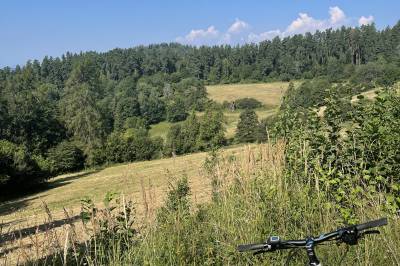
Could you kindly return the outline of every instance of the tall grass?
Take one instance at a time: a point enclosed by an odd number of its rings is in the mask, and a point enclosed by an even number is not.
[[[260,145],[257,150],[248,149],[242,156],[219,158],[208,172],[208,178],[219,179],[221,186],[219,194],[210,205],[200,207],[191,215],[184,213],[171,213],[168,222],[154,225],[143,238],[141,244],[133,250],[128,263],[146,265],[246,265],[250,264],[269,265],[283,265],[289,254],[285,251],[267,254],[256,257],[249,254],[241,254],[236,251],[237,244],[263,241],[270,235],[278,235],[285,239],[295,239],[330,231],[335,229],[341,225],[340,215],[325,198],[322,191],[311,191],[305,184],[285,179],[283,155],[285,143],[279,142],[274,145]],[[400,227],[397,219],[390,219],[390,225],[382,229],[382,234],[363,240],[358,246],[350,247],[347,252],[346,246],[317,247],[317,253],[324,265],[337,265],[343,260],[344,265],[396,265],[400,263],[397,255],[400,251]],[[358,218],[362,221],[385,216],[378,203],[371,201],[365,203],[364,208],[357,211]],[[304,251],[294,258],[292,265],[305,265],[307,261]],[[228,180],[234,180],[230,185]]]
[[[89,201],[85,203],[88,228],[94,231],[88,233],[93,237],[78,248],[70,243],[61,246],[57,254],[32,264],[54,264],[123,265],[283,265],[288,257],[289,251],[269,253],[257,256],[236,252],[236,246],[240,244],[264,241],[269,235],[278,235],[284,239],[296,239],[331,231],[342,225],[341,215],[327,199],[323,189],[317,190],[299,180],[288,178],[292,176],[285,167],[284,158],[285,142],[279,141],[274,144],[262,144],[252,148],[248,147],[242,154],[234,156],[215,153],[211,154],[204,164],[201,174],[204,179],[212,179],[212,203],[200,205],[190,205],[189,197],[190,191],[186,190],[184,178],[177,186],[172,187],[164,207],[159,212],[156,219],[145,228],[140,228],[134,221],[134,208],[123,200],[103,211],[97,211]],[[400,227],[398,218],[389,216],[389,225],[381,229],[381,234],[368,237],[355,246],[335,245],[317,247],[317,254],[324,265],[393,265],[400,265]],[[379,194],[376,197],[362,203],[363,208],[356,210],[356,216],[361,222],[386,216],[379,203]],[[300,250],[293,258],[291,265],[306,265],[307,261],[304,250]]]

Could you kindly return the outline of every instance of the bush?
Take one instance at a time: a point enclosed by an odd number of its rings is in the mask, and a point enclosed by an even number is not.
[[[113,132],[108,138],[107,142],[105,146],[105,158],[108,163],[114,163],[131,162],[141,160],[147,160],[158,157],[161,151],[163,145],[163,141],[161,138],[157,138],[153,139],[148,136],[148,131],[141,129],[127,129],[124,133],[118,132]]]
[[[382,72],[382,68],[381,66],[374,62],[370,62],[370,63],[363,65],[358,66],[352,78],[353,83],[370,83],[374,81],[377,77],[381,76]]]
[[[4,187],[8,187],[7,193],[8,192],[20,191],[23,188],[29,188],[45,180],[49,175],[49,174],[41,169],[36,161],[32,157],[25,147],[17,145],[11,142],[4,140],[0,140],[0,188]]]
[[[254,142],[257,140],[259,131],[259,124],[257,114],[252,110],[247,109],[241,113],[240,116],[236,131],[236,135],[235,137],[238,142]]]
[[[261,102],[253,98],[241,98],[243,99],[238,99],[234,101],[235,107],[238,109],[254,109],[259,108],[263,106]]]
[[[221,147],[226,144],[225,133],[225,128],[224,126],[225,118],[222,111],[220,110],[207,109],[200,122],[199,129],[199,133],[197,143],[198,150],[207,150]]]
[[[181,98],[177,97],[176,98],[172,100],[167,104],[166,109],[167,121],[170,122],[177,122],[185,120],[188,114],[186,111],[184,102]]]
[[[51,173],[55,175],[58,174],[76,171],[83,169],[84,165],[85,159],[83,151],[76,146],[73,142],[64,141],[48,151],[48,159]]]
[[[183,123],[172,125],[167,135],[166,146],[165,144],[164,153],[165,155],[169,156],[173,153],[178,154],[183,154],[197,151],[197,140],[199,136],[199,130],[200,124],[197,117],[194,111]]]

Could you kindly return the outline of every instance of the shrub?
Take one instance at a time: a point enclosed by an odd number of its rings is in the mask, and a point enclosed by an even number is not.
[[[234,104],[237,109],[255,109],[261,107],[262,107],[262,103],[259,101],[253,98],[241,98],[243,99],[239,99],[235,100]]]
[[[48,159],[50,166],[50,170],[52,174],[58,174],[76,171],[83,169],[85,160],[84,156],[83,151],[79,148],[72,142],[64,141],[48,151]]]
[[[185,104],[183,100],[181,98],[177,97],[176,98],[172,100],[167,104],[166,109],[167,121],[172,122],[177,122],[185,120],[188,114],[187,113],[185,108]]]
[[[25,147],[17,145],[11,142],[4,140],[0,140],[0,187],[8,187],[7,192],[12,192],[20,190],[23,188],[27,188],[37,184],[45,180],[49,176],[47,172],[43,171],[38,164],[32,157]]]
[[[224,121],[225,119],[222,111],[220,110],[207,109],[200,122],[198,139],[197,140],[197,144],[198,150],[207,150],[220,147],[226,144],[225,133]]]
[[[106,161],[110,163],[114,163],[131,162],[141,160],[147,160],[158,157],[162,148],[163,144],[163,140],[159,138],[154,139],[150,138],[147,131],[142,129],[133,129],[131,128],[122,133],[123,132],[113,132],[108,138],[107,142],[105,146],[105,153]]]
[[[255,142],[257,139],[257,137],[259,126],[258,118],[256,113],[252,110],[247,109],[241,113],[240,116],[236,131],[236,135],[235,137],[238,142]]]

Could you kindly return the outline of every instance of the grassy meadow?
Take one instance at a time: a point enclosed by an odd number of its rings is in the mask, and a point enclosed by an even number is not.
[[[226,101],[231,102],[237,99],[249,97],[254,98],[258,100],[268,107],[273,108],[279,106],[282,97],[288,87],[289,82],[272,82],[268,83],[241,84],[231,84],[217,85],[207,86],[207,91],[210,98],[220,103]]]
[[[84,172],[62,175],[50,180],[45,189],[34,194],[0,204],[0,233],[17,232],[22,229],[40,226],[49,222],[49,212],[51,216],[51,222],[61,221],[66,218],[65,209],[70,217],[78,215],[81,209],[81,200],[86,197],[90,197],[97,206],[102,207],[104,198],[107,192],[113,192],[120,193],[135,203],[138,219],[143,223],[152,219],[157,208],[162,205],[166,192],[175,180],[187,175],[192,193],[191,201],[196,205],[210,200],[211,179],[206,179],[202,173],[202,165],[208,153],[198,153],[178,157],[139,162],[129,164],[117,165],[100,170],[91,170]],[[13,250],[21,244],[21,240],[12,242],[6,242],[2,247],[4,251],[0,250],[0,264],[3,264],[1,254],[9,250]],[[226,148],[223,153],[234,155],[243,152],[244,146]],[[13,265],[16,258],[33,251],[28,248],[21,253],[11,255]],[[30,246],[32,235],[22,239],[23,246]],[[42,244],[46,241],[44,234],[37,234]],[[57,228],[58,234],[63,235],[63,227]],[[77,223],[81,234],[85,234]],[[2,242],[0,238],[0,247]]]
[[[193,192],[193,201],[204,202],[209,195],[209,180],[201,178],[201,172],[202,164],[208,153],[197,153],[174,158],[169,158],[118,165],[99,170],[91,170],[84,172],[62,175],[50,180],[44,190],[35,194],[0,204],[0,221],[5,224],[6,223],[25,225],[33,221],[35,222],[40,221],[44,213],[43,202],[47,205],[55,218],[63,215],[63,207],[69,210],[79,211],[80,200],[87,196],[92,199],[97,203],[101,203],[104,197],[107,192],[113,192],[122,193],[126,196],[133,199],[141,208],[143,205],[143,191],[151,193],[153,207],[159,206],[167,189],[169,184],[176,178],[184,175],[188,176]],[[240,153],[244,146],[226,148],[225,152],[231,154]]]

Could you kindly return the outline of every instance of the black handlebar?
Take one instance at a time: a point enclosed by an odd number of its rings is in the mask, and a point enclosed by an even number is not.
[[[258,244],[250,244],[240,245],[238,246],[238,250],[239,252],[250,251],[255,251],[262,250],[268,248],[269,245],[265,243],[262,243]]]
[[[336,240],[351,245],[357,244],[357,240],[364,235],[369,234],[376,233],[380,232],[376,230],[371,231],[363,232],[362,231],[372,228],[387,225],[387,218],[380,219],[361,224],[340,228],[335,231],[326,234],[322,234],[315,238],[311,237],[305,239],[299,240],[282,240],[278,237],[270,237],[265,243],[251,244],[239,245],[237,248],[239,252],[250,251],[255,251],[256,254],[269,251],[273,251],[279,249],[286,249],[299,247],[303,247],[305,248],[310,245],[314,246],[323,242],[332,240]]]
[[[388,224],[387,218],[382,218],[380,219],[368,222],[362,224],[356,225],[356,229],[359,231],[361,231],[375,227],[378,227],[383,226]]]

